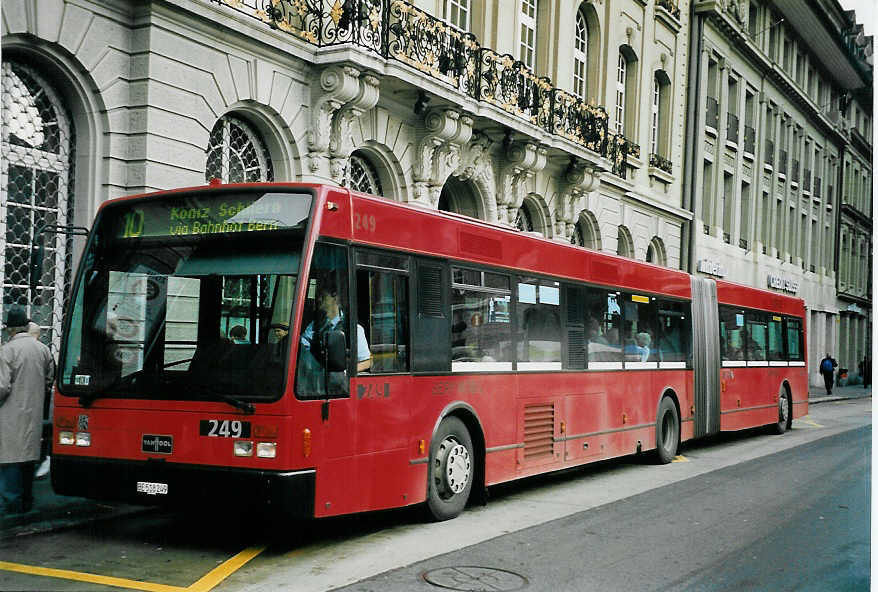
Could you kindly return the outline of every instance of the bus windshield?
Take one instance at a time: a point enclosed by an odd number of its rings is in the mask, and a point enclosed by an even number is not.
[[[189,400],[223,400],[247,410],[250,400],[277,400],[283,391],[289,347],[289,330],[311,197],[304,194],[247,194],[240,198],[206,193],[159,201],[127,202],[107,207],[93,230],[73,297],[60,360],[59,388],[64,395],[78,396],[83,405],[102,397]],[[275,203],[285,208],[285,220],[274,211],[272,220],[247,214]]]

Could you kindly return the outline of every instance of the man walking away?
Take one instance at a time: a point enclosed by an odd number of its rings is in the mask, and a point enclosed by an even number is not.
[[[827,351],[825,358],[820,362],[819,369],[820,373],[823,375],[825,386],[827,391],[827,395],[831,395],[834,381],[834,373],[835,369],[838,365],[835,359],[831,357]]]
[[[42,420],[45,397],[50,392],[54,377],[54,360],[48,348],[28,333],[29,320],[24,310],[18,307],[13,307],[7,311],[5,326],[11,337],[9,341],[0,348],[0,509],[3,515],[30,511],[33,504],[33,480],[36,464],[39,459],[42,430]]]

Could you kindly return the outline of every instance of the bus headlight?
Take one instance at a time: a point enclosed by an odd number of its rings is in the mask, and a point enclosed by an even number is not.
[[[259,442],[257,445],[257,457],[266,458],[276,458],[276,443],[272,442]]]
[[[76,432],[75,437],[75,445],[85,447],[91,445],[90,433],[86,432]]]
[[[237,456],[247,457],[252,456],[253,452],[253,441],[234,441],[234,455]]]
[[[70,431],[60,431],[58,435],[58,443],[61,445],[73,445],[75,442],[74,433]]]

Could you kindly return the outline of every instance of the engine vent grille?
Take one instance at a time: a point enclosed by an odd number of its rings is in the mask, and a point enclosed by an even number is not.
[[[554,415],[554,405],[550,403],[525,406],[524,419],[524,460],[530,460],[553,455]]]

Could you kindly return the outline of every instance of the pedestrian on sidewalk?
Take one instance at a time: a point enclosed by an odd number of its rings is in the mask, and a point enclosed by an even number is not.
[[[0,509],[4,515],[29,511],[33,504],[33,478],[40,451],[44,402],[50,392],[54,377],[54,360],[47,346],[32,337],[28,332],[29,320],[23,308],[11,307],[6,314],[5,327],[10,335],[10,340],[0,348]]]
[[[834,375],[835,369],[838,365],[836,360],[827,352],[825,358],[819,363],[819,370],[824,379],[825,386],[827,391],[827,395],[831,395],[834,381]]]

